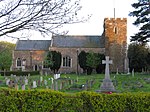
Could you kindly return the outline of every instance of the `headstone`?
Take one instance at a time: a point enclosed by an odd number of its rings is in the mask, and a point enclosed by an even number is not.
[[[57,79],[57,74],[54,74],[54,79]]]
[[[132,71],[132,77],[134,77],[134,68]]]
[[[10,80],[10,79],[6,79],[6,84],[8,87]]]
[[[18,84],[15,84],[15,90],[18,90],[19,89]]]
[[[33,88],[36,88],[37,87],[36,82],[37,81],[33,81]]]
[[[24,89],[25,91],[25,84],[20,85],[23,87],[21,87],[23,91]]]
[[[44,85],[47,86],[47,80],[44,80]]]
[[[45,75],[46,77],[48,74],[46,70]]]
[[[60,78],[60,74],[57,74],[57,79]]]
[[[118,69],[117,67],[117,71],[116,74],[118,75],[119,74]]]
[[[25,85],[28,85],[28,80],[29,79],[25,78]]]
[[[77,83],[78,81],[78,75],[77,77]]]
[[[55,90],[58,90],[58,83],[56,79],[54,82],[55,86],[54,84],[55,87]]]
[[[28,75],[28,80],[30,77],[30,72]]]
[[[128,67],[127,74],[130,74],[130,69]]]
[[[51,78],[51,82],[53,85],[54,80],[55,79]]]
[[[104,78],[100,88],[101,89],[96,92],[115,92],[116,91],[112,82],[110,78],[109,68],[109,64],[112,64],[112,60],[109,60],[109,56],[106,56],[106,60],[102,60],[102,64],[106,64],[105,69],[105,78]]]
[[[43,81],[43,77],[41,75],[40,80],[41,83]]]
[[[13,74],[11,74],[11,78],[13,78]]]

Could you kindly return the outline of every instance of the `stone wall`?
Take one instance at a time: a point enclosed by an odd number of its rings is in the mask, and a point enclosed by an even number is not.
[[[35,65],[38,66],[38,69],[41,69],[42,65],[42,61],[43,61],[46,55],[46,52],[48,51],[43,51],[41,50],[37,51],[31,50],[33,51],[14,51],[13,53],[13,57],[12,70],[16,70],[20,69],[16,67],[16,63],[17,65],[16,61],[19,57],[21,60],[25,59],[26,60],[25,69],[26,71],[30,70],[34,70]]]
[[[105,49],[103,48],[62,48],[50,47],[50,49],[48,50],[53,51],[57,51],[61,52],[63,58],[65,56],[70,56],[72,60],[72,66],[70,67],[63,67],[61,64],[61,67],[59,71],[61,73],[78,73],[76,72],[81,73],[83,72],[78,63],[78,66],[77,63],[77,56],[83,49],[85,52],[89,52],[90,50],[96,53],[100,53],[104,54],[105,53]]]

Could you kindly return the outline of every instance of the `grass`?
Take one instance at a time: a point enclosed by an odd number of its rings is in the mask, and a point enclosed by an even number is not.
[[[70,79],[74,80],[74,83],[72,85],[66,84],[65,85],[63,89],[59,90],[60,91],[67,93],[74,93],[82,91],[95,91],[100,89],[100,86],[105,76],[103,75],[105,74],[98,74],[86,75],[66,74],[61,74],[61,79],[57,80],[59,86],[60,84],[60,83],[64,82]],[[113,81],[115,88],[118,92],[150,92],[150,74],[145,75],[139,74],[138,73],[134,75],[134,77],[130,74],[131,75],[119,74],[120,75],[113,74],[109,75],[111,76],[111,80]],[[47,80],[49,88],[51,88],[51,86],[50,86],[52,82],[48,79],[54,77],[51,75],[46,75],[48,76],[43,76],[43,80]],[[0,88],[4,87],[8,87],[5,84],[5,78],[2,76],[0,76],[0,81],[2,81]],[[30,81],[28,82],[32,82],[34,80],[38,80],[40,79],[40,75],[38,76],[31,76]],[[40,86],[36,89],[43,89],[46,87],[44,86]],[[88,88],[81,87],[86,84],[88,84]],[[90,86],[89,82],[93,82],[94,83]],[[41,83],[44,85],[43,83],[45,82]],[[21,87],[20,88],[21,90]]]

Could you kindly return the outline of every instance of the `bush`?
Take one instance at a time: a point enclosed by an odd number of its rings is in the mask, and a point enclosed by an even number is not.
[[[150,93],[127,93],[115,94],[117,93],[111,94],[101,94],[93,92],[83,92],[75,94],[66,94],[61,92],[49,90],[36,90],[20,91],[22,90],[17,91],[8,89],[1,89],[0,92],[0,112],[51,112],[149,112],[150,108],[149,103],[150,105]]]

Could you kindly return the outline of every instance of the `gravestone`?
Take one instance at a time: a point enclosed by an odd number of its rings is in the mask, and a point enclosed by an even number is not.
[[[119,73],[118,67],[117,70],[116,75],[120,74]]]
[[[37,81],[33,81],[33,87],[31,88],[36,88],[37,87],[36,82]]]
[[[22,90],[25,90],[25,84],[22,84],[21,86]]]
[[[8,87],[10,80],[10,79],[6,79],[6,84]]]
[[[54,90],[54,80],[55,79],[51,78],[51,89]]]
[[[18,84],[15,84],[15,90],[18,90],[19,88]]]
[[[47,86],[47,80],[44,80],[44,85]]]
[[[28,80],[29,79],[25,78],[25,85],[28,85]]]
[[[134,68],[132,71],[132,77],[134,77]]]
[[[42,84],[43,79],[42,75],[41,77],[40,75],[40,81]]]
[[[130,69],[128,67],[127,72],[127,74],[130,74]]]
[[[102,64],[106,64],[105,69],[105,78],[104,78],[102,83],[100,87],[100,90],[97,90],[97,92],[115,92],[116,91],[113,84],[111,79],[110,78],[109,68],[109,64],[112,64],[112,60],[109,60],[109,56],[106,56],[106,60],[102,60]]]

